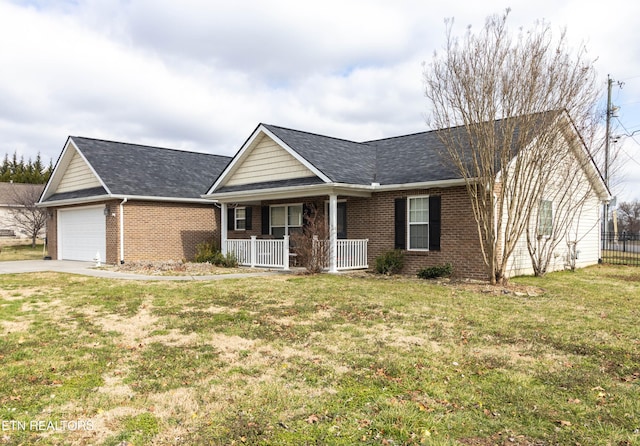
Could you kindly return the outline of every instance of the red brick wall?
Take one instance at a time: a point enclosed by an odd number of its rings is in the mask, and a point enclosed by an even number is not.
[[[196,246],[202,242],[219,241],[220,237],[219,228],[219,211],[213,204],[184,204],[142,201],[130,201],[124,204],[124,232],[125,236],[124,261],[149,260],[193,260],[196,253]],[[116,245],[120,245],[118,236]]]
[[[405,267],[402,273],[414,275],[421,268],[452,263],[455,277],[486,279],[487,275],[478,240],[477,228],[465,186],[440,189],[426,189],[392,192],[374,193],[371,198],[338,197],[347,201],[347,238],[352,239],[368,239],[368,262],[371,269],[375,264],[375,258],[385,252],[394,249],[395,234],[394,219],[394,199],[420,195],[441,195],[441,249],[437,251],[405,251]],[[252,212],[252,231],[228,231],[228,238],[247,238],[252,235],[261,236],[261,206],[254,206]],[[266,202],[262,205],[269,205],[289,203],[315,203],[319,213],[323,215],[328,197],[310,197]]]
[[[456,277],[484,279],[487,277],[478,239],[476,226],[468,196],[464,187],[439,189],[427,189],[404,191],[374,193],[371,198],[347,198],[347,218],[348,238],[368,238],[368,259],[370,267],[375,266],[375,257],[394,248],[395,235],[394,218],[394,199],[418,195],[441,195],[441,249],[437,251],[405,251],[405,265],[403,273],[414,274],[421,268],[451,263]]]
[[[125,232],[124,261],[149,260],[192,260],[196,253],[196,246],[200,243],[213,240],[219,242],[220,212],[213,204],[184,204],[143,201],[130,201],[124,204],[124,222]],[[104,204],[109,206],[109,213],[106,217],[106,263],[114,264],[120,261],[120,200],[112,200],[93,204]],[[52,215],[47,222],[48,253],[53,259],[57,259],[57,208],[50,208]],[[83,206],[82,205],[64,207],[66,208]]]
[[[57,260],[57,210],[54,208],[47,208],[47,214],[46,231],[47,255],[51,257],[52,259]]]

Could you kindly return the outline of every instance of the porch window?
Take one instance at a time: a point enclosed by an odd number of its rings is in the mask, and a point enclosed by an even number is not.
[[[538,234],[542,236],[551,237],[552,233],[553,223],[553,205],[552,201],[548,200],[541,200],[538,218]]]
[[[416,250],[429,250],[429,196],[420,196],[418,197],[408,197],[408,222],[409,244],[409,249]]]
[[[303,222],[303,208],[302,204],[296,205],[270,206],[270,234],[279,238],[285,235],[290,235],[295,232],[299,232],[302,230]]]
[[[246,224],[246,208],[244,207],[237,207],[235,208],[234,219],[234,223],[235,221],[234,228],[236,230],[245,230],[247,229]]]

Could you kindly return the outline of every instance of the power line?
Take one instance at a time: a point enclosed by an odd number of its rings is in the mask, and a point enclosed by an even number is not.
[[[632,132],[627,129],[624,124],[620,121],[619,117],[615,116],[616,120],[621,127],[625,130],[626,134],[617,136],[615,137],[619,137],[624,136],[629,137],[635,142],[639,145],[640,145],[640,143],[636,138],[634,135],[639,132],[640,132],[640,129],[636,130]],[[637,127],[635,125],[631,127]]]
[[[635,79],[640,78],[640,75],[636,75],[634,76],[629,77],[622,79],[621,80],[622,82]]]
[[[636,138],[634,135],[637,133],[640,133],[640,129],[636,130],[632,132],[629,131],[620,120],[617,116],[616,120],[621,127],[625,130],[626,134],[624,135],[619,135],[629,137],[637,144],[640,145],[640,143]],[[619,146],[619,150],[623,152],[631,161],[640,166],[640,162],[635,159],[621,146]]]

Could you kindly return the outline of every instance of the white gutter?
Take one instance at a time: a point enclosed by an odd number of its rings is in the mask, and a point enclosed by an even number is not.
[[[118,199],[127,199],[141,201],[155,201],[168,202],[191,203],[210,204],[210,200],[199,198],[184,198],[172,197],[150,196],[124,195],[112,194],[109,198]]]
[[[204,204],[211,204],[211,199],[195,198],[185,198],[167,197],[145,196],[117,195],[110,194],[109,195],[102,195],[79,198],[42,202],[36,204],[37,207],[55,207],[68,205],[89,203],[113,199],[128,200],[152,201],[167,202],[185,203]]]
[[[214,193],[201,196],[206,197],[210,200],[223,200],[229,202],[235,199],[260,199],[260,197],[278,198],[282,198],[287,195],[304,196],[327,193],[328,194],[335,193],[348,195],[352,192],[354,195],[363,194],[370,194],[374,192],[395,191],[413,189],[436,188],[460,186],[466,185],[465,179],[451,179],[426,182],[418,182],[414,183],[381,185],[374,183],[371,185],[361,185],[342,183],[331,183],[264,189],[259,189],[229,192]]]
[[[394,184],[384,185],[370,186],[371,189],[375,191],[388,191],[412,189],[433,188],[451,187],[458,186],[462,186],[466,185],[466,179],[450,179],[448,180],[440,180],[428,182],[421,182],[401,184]]]
[[[120,264],[124,264],[124,205],[129,199],[125,197],[119,206],[120,214],[119,213],[120,221],[120,248]]]
[[[100,195],[98,196],[94,196],[81,198],[61,200],[49,202],[40,202],[36,203],[36,207],[42,207],[42,208],[63,206],[66,205],[79,204],[90,203],[108,200],[112,198],[110,195]]]

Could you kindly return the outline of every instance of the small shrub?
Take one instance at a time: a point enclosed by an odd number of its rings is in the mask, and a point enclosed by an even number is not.
[[[214,241],[211,242],[205,242],[201,243],[196,246],[196,253],[194,261],[198,263],[203,263],[208,262],[213,264],[212,259],[214,259],[219,251]]]
[[[221,266],[229,268],[234,268],[238,266],[238,264],[236,256],[232,252],[228,252],[225,256],[220,253],[221,259],[220,263],[214,263],[218,266]]]
[[[230,252],[225,255],[219,250],[214,242],[204,242],[196,246],[197,251],[195,256],[194,261],[198,263],[210,263],[217,266],[221,266],[230,268],[239,266],[237,260],[234,254]]]
[[[383,253],[375,259],[375,271],[380,274],[390,275],[399,273],[402,269],[404,264],[404,255],[403,251],[399,250],[394,250]]]
[[[424,279],[432,279],[442,277],[449,277],[453,272],[453,268],[451,264],[447,263],[448,264],[430,267],[421,269],[417,274],[418,277]]]

